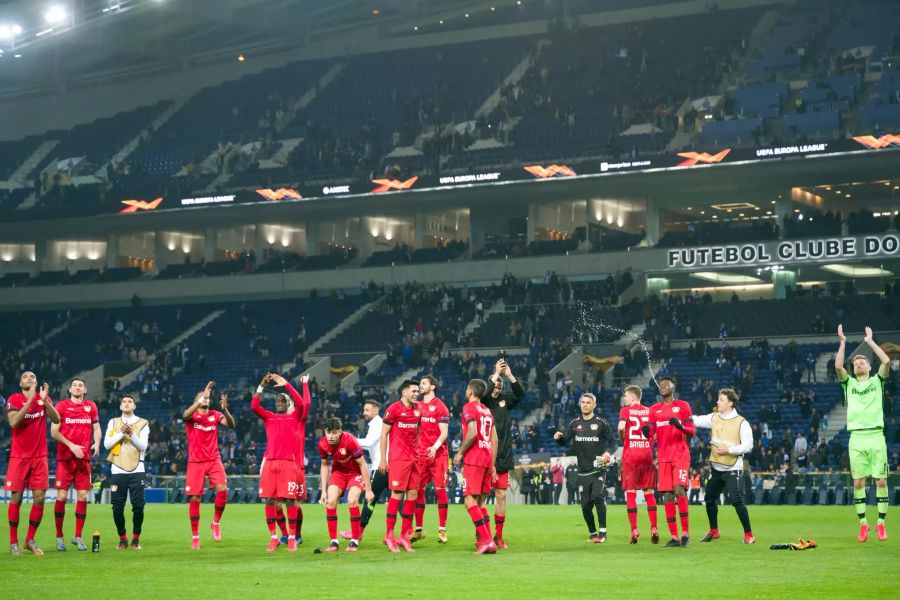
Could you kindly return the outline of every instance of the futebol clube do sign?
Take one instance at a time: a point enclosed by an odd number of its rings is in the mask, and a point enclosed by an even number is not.
[[[671,249],[667,251],[667,265],[669,269],[704,267],[710,266],[759,265],[784,262],[813,262],[825,259],[829,260],[881,256],[896,256],[900,247],[900,238],[897,234],[873,235],[857,238],[827,238],[758,243]]]

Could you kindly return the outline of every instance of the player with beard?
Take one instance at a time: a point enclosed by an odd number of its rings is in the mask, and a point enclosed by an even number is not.
[[[506,360],[505,352],[501,352],[499,360],[495,364],[494,371],[486,383],[487,390],[482,402],[492,413],[498,440],[496,464],[497,478],[493,483],[495,498],[495,525],[494,542],[498,549],[504,549],[508,547],[503,537],[506,515],[507,493],[509,486],[509,472],[514,468],[510,413],[524,397],[524,389],[512,372]],[[487,508],[483,516],[488,517]]]
[[[84,398],[87,390],[84,380],[76,377],[71,381],[69,389],[69,398],[58,403],[56,408],[60,416],[60,424],[51,424],[51,437],[57,441],[57,453],[55,519],[58,551],[66,551],[63,530],[66,503],[69,487],[74,484],[77,500],[75,511],[76,524],[72,542],[80,552],[88,549],[82,538],[83,529],[86,518],[88,493],[92,490],[91,473],[91,458],[99,455],[102,432],[99,423],[99,413],[95,403]]]
[[[435,390],[438,386],[438,379],[432,375],[426,375],[419,381],[419,408],[421,415],[421,420],[417,447],[420,478],[415,514],[416,527],[411,542],[426,538],[423,526],[426,503],[425,490],[428,483],[433,482],[437,501],[439,518],[438,543],[447,543],[446,524],[449,501],[446,490],[448,477],[449,455],[446,443],[449,424],[449,410],[443,402],[435,396]]]

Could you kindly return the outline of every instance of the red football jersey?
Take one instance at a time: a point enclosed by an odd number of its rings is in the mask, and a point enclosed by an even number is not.
[[[357,459],[363,456],[363,452],[356,438],[349,433],[343,432],[337,444],[332,446],[324,435],[320,440],[318,444],[319,455],[323,461],[331,459],[331,466],[332,472],[348,473],[354,475],[360,475],[361,471]]]
[[[60,424],[59,431],[64,437],[81,448],[84,454],[83,460],[91,461],[91,447],[93,440],[93,424],[99,422],[99,413],[95,403],[85,399],[79,404],[67,399],[57,404],[56,408],[60,416]],[[75,459],[68,446],[57,442],[57,460],[63,460]]]
[[[210,408],[206,414],[201,414],[199,410],[195,411],[185,423],[188,443],[188,462],[199,462],[221,460],[218,444],[218,430],[223,414]]]
[[[650,440],[646,439],[641,432],[641,428],[648,424],[650,412],[649,408],[638,403],[634,405],[621,408],[619,418],[625,422],[625,433],[622,457],[622,462],[626,464],[651,464],[653,460],[652,444]]]
[[[23,422],[17,427],[12,429],[12,441],[10,457],[17,458],[32,458],[48,456],[46,418],[43,403],[37,395],[36,391],[36,395]],[[22,392],[16,392],[7,398],[7,410],[21,410],[28,400]]]
[[[690,433],[694,431],[691,408],[687,402],[675,398],[670,404],[659,402],[650,407],[650,423],[652,434],[656,436],[658,452],[657,456],[658,462],[689,462],[691,457],[686,434],[668,422],[671,417],[679,419]]]
[[[440,423],[449,424],[449,411],[446,406],[439,398],[435,397],[429,402],[419,401],[418,406],[421,416],[421,421],[419,429],[418,448],[421,454],[426,453],[428,449],[435,443],[440,436]],[[447,449],[445,445],[443,449]]]
[[[480,402],[474,401],[464,403],[462,414],[462,435],[464,440],[468,434],[468,427],[476,427],[476,440],[465,453],[463,464],[488,468],[493,466],[491,431],[493,427],[494,418],[490,410]]]
[[[267,435],[267,442],[264,457],[275,460],[292,460],[299,464],[303,462],[302,445],[300,447],[301,454],[297,455],[296,436],[305,437],[305,421],[309,411],[310,399],[308,383],[304,383],[302,396],[289,384],[285,385],[285,389],[295,403],[295,410],[291,413],[280,414],[269,411],[261,406],[262,399],[255,395],[251,402],[251,409],[264,423]]]
[[[415,461],[417,456],[416,447],[420,422],[420,414],[419,405],[415,404],[411,407],[407,408],[402,401],[398,401],[388,407],[383,418],[383,423],[392,427],[389,433],[389,461],[398,460]]]

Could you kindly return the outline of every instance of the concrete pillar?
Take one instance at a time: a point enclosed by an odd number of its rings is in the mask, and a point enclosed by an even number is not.
[[[427,216],[425,213],[417,212],[415,216],[413,228],[413,245],[414,249],[418,249],[423,248],[423,243],[424,237],[427,232]]]
[[[532,203],[528,205],[528,212],[526,228],[526,239],[528,243],[535,241],[535,230],[541,226],[540,211],[540,206],[536,203]]]
[[[167,259],[168,253],[168,249],[165,243],[165,237],[163,232],[156,231],[158,232],[154,232],[154,256],[153,256],[157,270],[161,271],[170,263]]]
[[[663,293],[669,289],[670,285],[669,279],[656,277],[648,277],[646,281],[646,286],[647,296],[656,295],[657,297],[661,297]]]
[[[776,217],[777,224],[779,228],[779,239],[784,239],[784,220],[790,211],[790,192],[788,191],[775,201],[773,213]]]
[[[105,268],[114,268],[118,266],[119,250],[119,236],[114,234],[110,234],[107,239]]]
[[[793,289],[796,285],[797,279],[797,273],[793,271],[781,270],[781,271],[772,271],[772,277],[774,296],[775,299],[783,299],[787,297],[787,288]]]
[[[660,223],[660,212],[659,205],[652,197],[648,197],[647,201],[646,220],[646,238],[648,246],[653,247],[658,243],[661,236]]]
[[[215,251],[218,243],[217,234],[217,230],[213,228],[206,228],[204,232],[204,244],[203,257],[206,263],[213,262],[215,259]]]
[[[49,259],[49,254],[48,250],[50,242],[43,240],[37,240],[35,243],[35,264],[37,267],[37,272],[45,270],[50,270],[51,266],[47,263]]]

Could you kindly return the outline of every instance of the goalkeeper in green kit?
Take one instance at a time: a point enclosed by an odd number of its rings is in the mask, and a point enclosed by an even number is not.
[[[847,428],[850,433],[849,452],[851,472],[854,483],[854,497],[856,509],[860,522],[859,542],[866,542],[870,530],[866,517],[866,484],[868,476],[875,479],[877,488],[876,494],[878,515],[876,529],[879,541],[886,541],[885,518],[888,505],[887,477],[888,473],[888,457],[884,428],[883,393],[884,381],[888,378],[890,358],[874,341],[871,328],[865,327],[865,342],[880,362],[878,369],[874,377],[870,377],[871,367],[869,360],[866,356],[858,354],[852,357],[852,376],[844,368],[846,338],[843,333],[843,327],[838,325],[838,334],[840,345],[835,357],[835,369],[846,398],[847,410]]]

